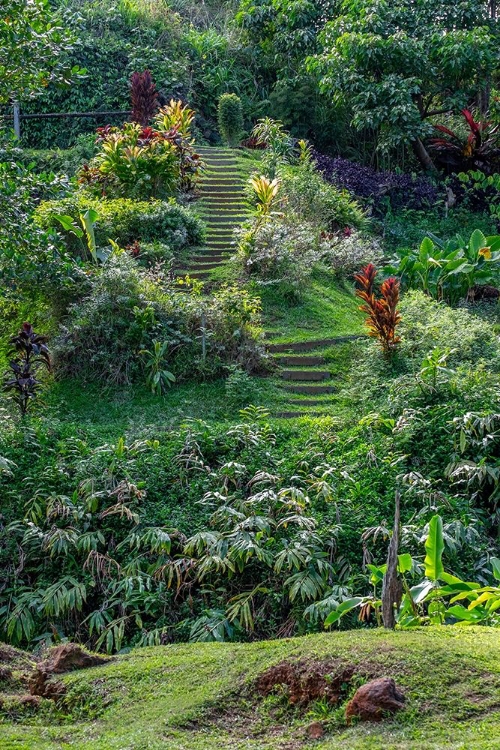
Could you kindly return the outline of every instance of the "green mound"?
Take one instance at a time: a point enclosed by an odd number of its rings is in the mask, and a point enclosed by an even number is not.
[[[337,748],[419,750],[426,748],[500,748],[500,632],[492,629],[435,628],[410,632],[352,631],[249,644],[205,644],[179,645],[137,650],[122,656],[105,666],[65,675],[67,694],[58,706],[45,700],[38,712],[5,719],[0,728],[0,747],[45,750],[70,747],[79,750],[161,750],[230,750],[296,750],[309,747],[325,750]],[[347,727],[344,718],[345,705],[356,689],[369,678],[391,676],[405,695],[406,707],[400,713],[377,724],[360,723]],[[269,670],[282,663],[308,665],[320,673],[331,672],[334,679],[343,674],[337,702],[314,694],[309,701],[293,702],[285,685],[269,691]],[[318,740],[310,740],[308,727],[320,721],[326,733]]]

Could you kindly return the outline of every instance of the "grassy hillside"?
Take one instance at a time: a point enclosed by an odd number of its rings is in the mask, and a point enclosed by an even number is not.
[[[435,628],[410,632],[354,631],[251,644],[210,644],[180,645],[138,650],[116,658],[108,665],[65,676],[69,693],[57,712],[50,701],[35,717],[6,718],[0,728],[0,746],[44,750],[70,747],[79,750],[158,749],[184,750],[247,749],[297,749],[313,746],[321,750],[337,748],[417,750],[423,748],[473,748],[481,750],[500,747],[500,635],[494,629]],[[259,674],[284,660],[308,662],[312,669],[325,662],[334,676],[354,668],[354,675],[343,684],[339,705],[331,707],[324,699],[300,708],[291,706],[283,689],[262,698],[255,684]],[[379,675],[393,677],[406,695],[406,708],[396,717],[377,724],[361,724],[345,727],[344,704],[360,684]],[[313,721],[321,721],[326,731],[321,741],[307,739],[307,728]]]

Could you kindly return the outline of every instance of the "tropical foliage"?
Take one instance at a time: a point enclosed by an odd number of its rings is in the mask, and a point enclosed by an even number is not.
[[[482,285],[496,284],[498,279],[500,254],[500,238],[497,234],[486,238],[480,230],[474,230],[468,242],[459,236],[447,242],[442,242],[435,238],[425,237],[421,244],[418,253],[411,250],[402,250],[398,264],[387,268],[387,272],[397,274],[409,288],[419,288],[436,299],[454,303],[466,297]]]
[[[0,364],[5,376],[0,402],[0,640],[37,650],[70,639],[109,653],[178,641],[245,641],[297,636],[331,627],[368,628],[472,624],[500,627],[499,497],[500,251],[498,24],[494,3],[369,0],[197,2],[193,0],[67,0],[14,2],[0,11],[0,101],[9,117],[13,100],[21,100],[21,138],[0,132]],[[30,710],[66,723],[75,704],[26,701],[14,709],[0,696],[7,722]],[[309,708],[327,730],[339,710],[319,702]],[[86,709],[94,716],[108,703],[97,682]],[[285,694],[263,698],[261,708],[282,711]],[[0,693],[11,678],[1,668]]]

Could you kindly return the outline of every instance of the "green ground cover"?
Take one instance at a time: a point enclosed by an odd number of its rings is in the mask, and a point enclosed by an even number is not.
[[[64,676],[69,693],[58,711],[49,702],[37,719],[21,715],[13,723],[0,725],[1,747],[55,750],[68,747],[77,750],[122,750],[126,748],[154,750],[167,747],[177,750],[214,750],[220,748],[271,750],[314,747],[323,750],[341,747],[350,750],[420,750],[431,747],[435,750],[492,750],[500,745],[500,637],[495,629],[457,629],[436,628],[394,633],[375,631],[335,633],[251,644],[211,644],[179,645],[139,650],[114,658],[109,665]],[[254,683],[261,672],[283,661],[331,662],[334,673],[353,665],[355,677],[345,686],[339,705],[330,708],[319,701],[302,708],[290,706],[285,693],[278,692],[266,698],[259,696]],[[357,686],[374,676],[392,676],[405,693],[406,707],[401,713],[378,724],[356,724],[347,728],[343,717],[344,705]],[[315,721],[323,721],[327,733],[320,741],[307,740],[306,727]]]

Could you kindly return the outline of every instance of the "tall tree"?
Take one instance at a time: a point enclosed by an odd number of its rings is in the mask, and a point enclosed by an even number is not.
[[[68,54],[74,45],[74,38],[61,21],[54,18],[48,0],[0,0],[0,105],[8,103],[12,99],[26,99],[38,93],[50,83],[68,84],[71,78],[83,72],[76,66],[71,66],[68,62]]]
[[[387,0],[343,0],[338,18],[327,23],[320,37],[324,49],[309,59],[309,69],[320,75],[320,87],[336,101],[347,100],[353,113],[352,123],[357,129],[371,128],[380,132],[380,146],[387,149],[404,142],[411,144],[417,157],[425,168],[433,168],[433,164],[422,140],[431,130],[429,119],[438,114],[464,107],[485,89],[498,63],[497,20],[490,17],[487,3],[477,0]]]

